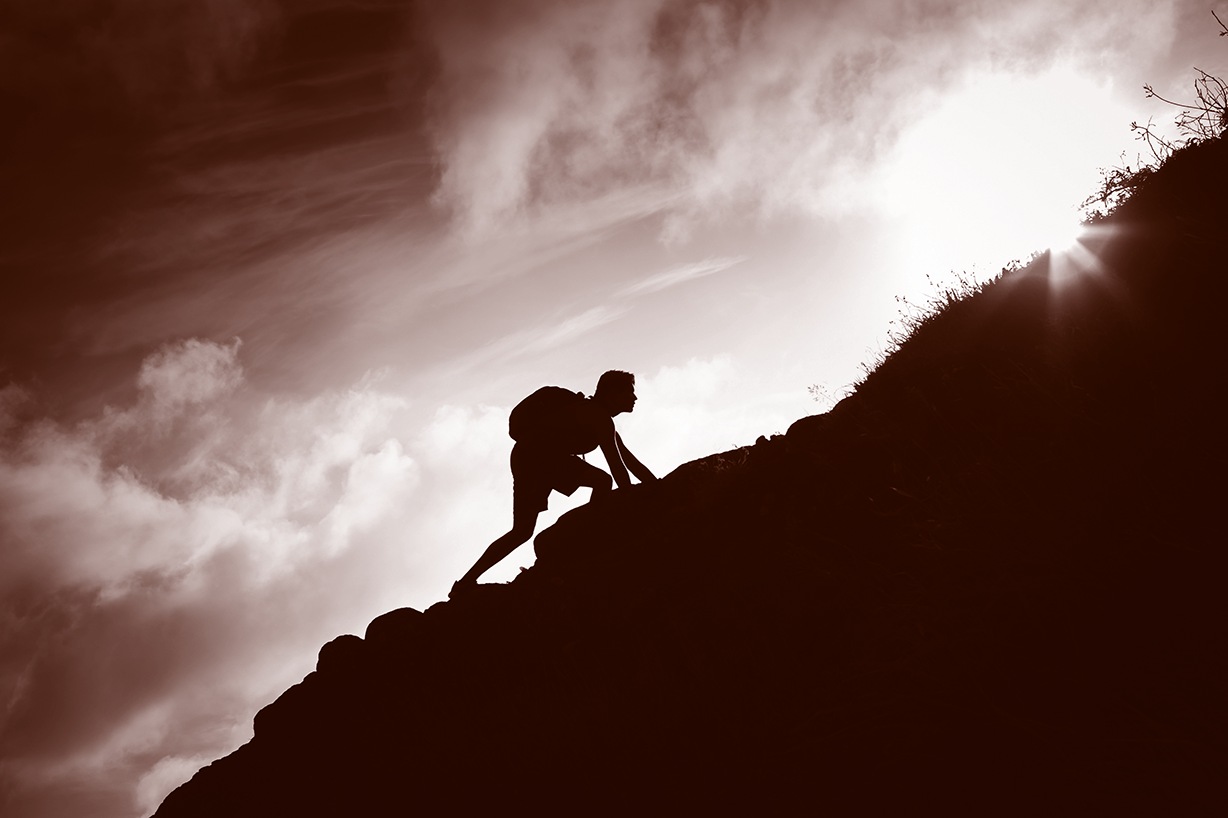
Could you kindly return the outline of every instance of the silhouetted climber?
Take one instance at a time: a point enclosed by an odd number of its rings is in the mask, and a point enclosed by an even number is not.
[[[613,416],[632,411],[637,400],[634,390],[634,374],[613,369],[601,375],[592,399],[559,387],[543,387],[523,400],[512,411],[508,429],[515,442],[510,459],[513,482],[513,529],[494,541],[466,574],[451,587],[450,598],[476,587],[478,577],[533,536],[539,512],[546,510],[551,490],[570,496],[580,485],[592,487],[591,502],[608,494],[614,481],[620,488],[632,485],[628,471],[642,482],[656,481],[656,477],[628,450],[614,427]],[[578,457],[600,447],[614,477]]]

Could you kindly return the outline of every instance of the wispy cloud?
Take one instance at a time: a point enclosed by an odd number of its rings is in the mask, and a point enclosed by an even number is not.
[[[719,272],[748,259],[745,255],[730,257],[716,257],[697,262],[675,266],[657,275],[644,279],[621,290],[618,295],[629,296],[647,294]]]
[[[457,367],[465,369],[502,362],[529,355],[540,355],[577,339],[603,325],[613,321],[626,312],[626,308],[603,306],[597,306],[558,322],[512,333],[485,345],[458,362]]]
[[[537,334],[512,342],[511,346],[517,355],[539,353],[558,346],[613,320],[622,314],[623,310],[606,307],[595,307],[564,321]]]
[[[152,13],[144,0],[108,0],[102,4],[83,0],[67,0],[53,4],[6,4],[5,48],[0,51],[0,86],[11,83],[40,84],[43,91],[73,95],[92,92],[100,97],[94,103],[112,103],[115,89],[136,105],[155,107],[171,95],[209,90],[240,73],[256,55],[260,42],[279,30],[282,22],[277,0],[185,0]],[[47,30],[68,31],[85,21],[89,27],[78,36],[46,37]]]

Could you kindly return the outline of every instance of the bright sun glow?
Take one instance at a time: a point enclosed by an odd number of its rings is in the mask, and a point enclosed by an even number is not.
[[[1072,249],[1083,232],[1082,226],[1076,221],[1072,220],[1070,223],[1054,224],[1047,231],[1048,238],[1044,248],[1056,253],[1063,253]]]
[[[1069,249],[1080,232],[1075,208],[1098,184],[1097,167],[1108,166],[1129,141],[1129,112],[1111,98],[1109,89],[1066,65],[1030,78],[1006,74],[981,74],[969,78],[960,88],[938,102],[924,119],[904,132],[896,148],[883,189],[889,199],[887,207],[903,219],[903,240],[908,266],[916,273],[978,268],[989,273],[1013,259],[1025,259],[1034,251]]]

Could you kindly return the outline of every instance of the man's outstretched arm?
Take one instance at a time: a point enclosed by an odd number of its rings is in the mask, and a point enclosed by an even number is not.
[[[634,476],[642,482],[651,482],[657,479],[654,474],[635,457],[625,445],[620,435],[615,432],[615,437],[621,456],[622,461]]]
[[[630,477],[619,450],[616,434],[611,425],[610,433],[602,440],[600,447],[610,469],[611,475],[619,488],[624,488],[631,485]]]

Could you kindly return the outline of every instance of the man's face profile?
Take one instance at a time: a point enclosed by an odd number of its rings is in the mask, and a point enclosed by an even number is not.
[[[618,390],[615,394],[612,408],[616,409],[619,412],[632,412],[637,399],[633,386],[627,388]]]

